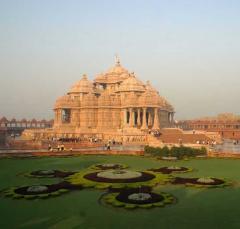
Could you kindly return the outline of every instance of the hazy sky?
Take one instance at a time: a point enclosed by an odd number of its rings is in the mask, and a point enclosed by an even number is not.
[[[187,119],[201,116],[214,115],[221,112],[229,112],[240,113],[240,0],[129,0],[80,0],[76,1],[66,0],[15,0],[0,0],[0,116],[23,118],[53,118],[52,108],[56,98],[67,92],[70,86],[80,79],[81,75],[85,72],[92,80],[97,73],[105,71],[114,64],[114,55],[118,52],[123,66],[132,71],[143,81],[150,80],[161,95],[165,96],[176,109],[176,119]]]

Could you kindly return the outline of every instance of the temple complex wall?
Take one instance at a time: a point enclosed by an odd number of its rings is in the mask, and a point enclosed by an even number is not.
[[[185,130],[192,130],[197,131],[195,130],[200,130],[208,132],[214,132],[219,134],[222,138],[240,140],[240,117],[236,116],[232,114],[221,114],[216,117],[208,117],[200,119],[192,120],[187,120],[179,121],[176,125],[181,128]]]

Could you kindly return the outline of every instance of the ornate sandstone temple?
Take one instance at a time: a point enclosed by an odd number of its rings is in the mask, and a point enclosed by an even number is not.
[[[135,74],[130,72],[121,66],[119,59],[116,59],[115,66],[109,69],[106,73],[97,75],[92,82],[84,74],[81,79],[71,87],[67,94],[57,99],[54,108],[55,115],[53,128],[41,130],[26,130],[23,135],[34,138],[59,137],[71,138],[76,137],[82,138],[95,137],[105,140],[110,139],[125,142],[146,142],[146,137],[150,131],[157,131],[163,128],[173,126],[174,109],[151,85],[149,81],[145,84],[136,78]]]

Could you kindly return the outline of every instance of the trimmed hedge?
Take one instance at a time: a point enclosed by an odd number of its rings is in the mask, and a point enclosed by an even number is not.
[[[207,151],[205,147],[202,147],[199,149],[188,147],[183,146],[177,147],[168,148],[167,146],[162,147],[164,148],[157,147],[145,146],[144,151],[147,154],[149,154],[153,156],[164,157],[169,157],[167,156],[176,157],[179,159],[181,159],[187,157],[193,157],[201,155],[206,155],[207,153]]]

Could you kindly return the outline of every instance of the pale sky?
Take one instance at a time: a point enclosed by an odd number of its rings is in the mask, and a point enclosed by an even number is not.
[[[175,107],[177,119],[189,119],[197,117],[214,115],[224,112],[240,113],[240,0],[120,0],[75,0],[18,0],[0,0],[0,116],[20,118],[27,118],[48,119],[53,118],[52,109],[56,98],[67,92],[70,86],[80,79],[82,74],[86,73],[91,80],[97,74],[105,71],[114,64],[114,57],[116,53],[120,56],[121,62],[130,72],[134,71],[137,77],[143,81],[150,80],[153,86]]]

